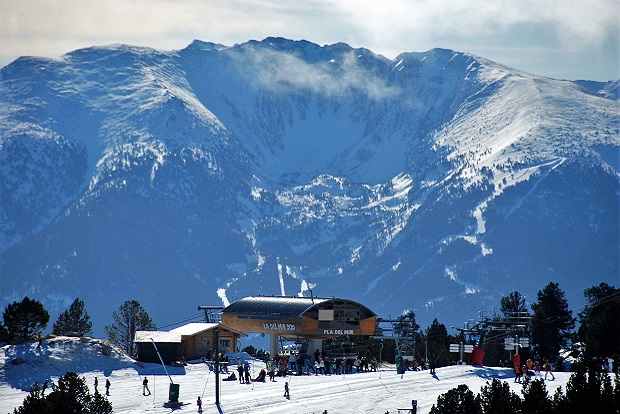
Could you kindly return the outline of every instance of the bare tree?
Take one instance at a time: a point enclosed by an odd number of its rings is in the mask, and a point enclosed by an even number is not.
[[[113,312],[114,321],[110,326],[104,326],[110,341],[121,347],[129,356],[134,356],[135,352],[134,342],[135,332],[138,330],[157,330],[156,326],[144,308],[135,300],[123,302],[118,311]]]

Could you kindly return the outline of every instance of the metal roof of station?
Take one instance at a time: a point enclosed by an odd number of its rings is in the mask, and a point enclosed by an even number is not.
[[[343,301],[360,307],[367,310],[371,315],[375,315],[370,309],[363,305],[353,301],[338,298],[296,297],[268,296],[251,296],[236,301],[225,308],[221,313],[234,313],[238,315],[253,316],[257,317],[266,316],[278,316],[299,317],[311,309],[323,303],[334,301]]]

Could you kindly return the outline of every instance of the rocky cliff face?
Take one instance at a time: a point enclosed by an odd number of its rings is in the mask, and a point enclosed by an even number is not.
[[[138,299],[160,327],[196,315],[198,305],[226,304],[249,294],[338,296],[361,301],[381,316],[413,309],[424,327],[434,316],[449,326],[477,316],[478,310],[498,309],[500,296],[519,289],[531,302],[548,281],[558,281],[575,307],[581,303],[583,289],[603,281],[618,284],[619,103],[574,83],[542,78],[466,54],[437,49],[422,53],[406,53],[392,60],[341,43],[322,47],[311,43],[271,38],[230,47],[197,41],[182,51],[169,52],[126,46],[99,47],[75,51],[58,60],[22,58],[1,69],[0,105],[0,305],[29,296],[42,300],[54,318],[77,296],[84,300],[99,335],[123,300]]]

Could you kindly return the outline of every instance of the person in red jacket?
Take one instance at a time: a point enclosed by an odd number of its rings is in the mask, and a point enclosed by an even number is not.
[[[547,375],[550,374],[551,374],[552,379],[555,380],[555,378],[552,372],[551,364],[548,360],[546,363],[545,361],[545,369],[546,371],[545,376],[545,380],[547,379]]]
[[[536,361],[535,364],[534,371],[535,369],[536,376],[540,376],[541,370],[541,365],[539,361]]]
[[[521,368],[519,365],[515,365],[514,369],[515,371],[515,378],[514,382],[521,382],[522,373]]]

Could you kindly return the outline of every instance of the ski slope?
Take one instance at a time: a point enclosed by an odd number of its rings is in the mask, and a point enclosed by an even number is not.
[[[180,385],[180,401],[185,404],[174,412],[197,412],[196,398],[202,396],[204,413],[322,413],[326,410],[329,414],[366,413],[397,413],[398,409],[411,408],[412,400],[417,400],[418,413],[428,413],[439,395],[461,384],[466,384],[475,394],[492,378],[506,379],[513,391],[520,395],[522,385],[515,383],[512,369],[487,367],[457,366],[438,368],[434,376],[427,371],[407,372],[403,375],[397,374],[393,365],[385,365],[376,372],[355,373],[348,375],[323,375],[276,377],[276,381],[257,382],[242,385],[237,381],[220,381],[220,410],[215,404],[215,375],[204,362],[193,361],[184,367],[166,367],[173,382]],[[111,384],[109,399],[116,414],[140,413],[169,413],[174,410],[162,406],[167,402],[170,379],[160,364],[138,364],[113,347],[108,356],[101,352],[102,348],[111,349],[105,341],[87,338],[73,338],[59,337],[44,341],[41,348],[34,342],[0,348],[0,413],[7,413],[20,406],[27,395],[31,384],[37,381],[41,384],[47,379],[55,381],[68,371],[74,371],[86,378],[90,392],[94,393],[94,377],[98,378],[100,392],[104,391],[105,378],[110,378]],[[546,381],[548,391],[551,395],[560,386],[565,387],[571,373],[555,373],[555,380]],[[142,381],[145,376],[149,379],[150,396],[142,396]],[[265,365],[259,361],[252,361],[253,379]],[[290,388],[290,400],[283,397],[284,385],[288,380]],[[18,366],[11,362],[20,357],[24,362]]]

